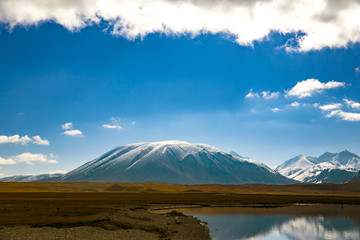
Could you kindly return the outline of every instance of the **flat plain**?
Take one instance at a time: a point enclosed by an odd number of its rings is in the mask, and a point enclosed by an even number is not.
[[[158,214],[150,210],[186,206],[228,206],[275,207],[293,204],[323,204],[360,205],[360,184],[306,184],[284,185],[263,185],[259,184],[239,185],[180,185],[160,183],[84,183],[71,182],[67,183],[0,183],[0,239],[175,239],[210,239],[208,229],[195,218],[185,216],[178,212]]]

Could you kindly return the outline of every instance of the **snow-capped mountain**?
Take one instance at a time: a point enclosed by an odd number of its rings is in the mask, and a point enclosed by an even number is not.
[[[55,181],[59,178],[65,174],[57,173],[53,173],[55,174],[49,174],[31,175],[18,175],[7,177],[2,178],[1,177],[0,182],[32,182],[51,181]]]
[[[247,159],[238,157],[224,152],[214,147],[203,144],[194,144],[182,141],[165,141],[164,142],[138,143],[118,147],[104,154],[95,160],[88,162],[76,169],[62,176],[60,181],[116,181],[139,182],[164,182],[184,184],[203,184],[207,183],[230,184],[253,183],[284,184],[294,183],[294,181],[284,177],[275,171],[263,164]]]
[[[277,167],[276,170],[281,174],[287,177],[298,181],[312,183],[341,183],[350,179],[355,176],[357,172],[360,168],[360,157],[346,150],[339,153],[331,153],[327,152],[323,154],[319,157],[312,157],[302,154],[285,162]]]

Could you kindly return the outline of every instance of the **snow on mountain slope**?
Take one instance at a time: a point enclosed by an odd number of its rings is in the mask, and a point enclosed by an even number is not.
[[[315,183],[328,182],[330,178],[332,183],[336,183],[340,181],[349,177],[353,176],[352,172],[357,172],[360,168],[360,157],[346,150],[339,153],[331,153],[327,152],[317,158],[307,156],[303,154],[289,160],[278,166],[276,169],[282,175],[298,181]],[[335,169],[340,171],[330,171]]]
[[[165,141],[164,142],[138,143],[118,147],[66,174],[61,179],[61,181],[119,181],[142,182],[164,182],[188,184],[215,183],[229,184],[252,183],[284,184],[294,182],[279,174],[265,165],[251,160],[238,157],[226,153],[212,146],[204,144],[194,144],[182,141]]]
[[[64,175],[64,174],[59,173],[55,173],[53,174],[49,174],[31,175],[18,175],[7,177],[2,178],[1,177],[0,182],[31,182],[48,181],[52,181]]]

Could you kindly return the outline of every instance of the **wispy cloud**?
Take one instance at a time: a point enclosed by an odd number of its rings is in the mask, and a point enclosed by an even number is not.
[[[19,154],[6,159],[1,157],[0,158],[0,165],[11,165],[19,163],[25,163],[29,165],[35,165],[33,164],[37,162],[42,163],[57,163],[59,162],[53,158],[56,157],[52,154],[47,155],[43,154],[35,154],[27,152],[24,153],[20,154]]]
[[[65,135],[70,136],[83,136],[83,135],[82,131],[81,131],[77,129],[73,129],[73,125],[72,122],[67,122],[69,123],[66,123],[62,125],[61,124],[62,129],[66,130],[62,133]]]
[[[317,93],[321,93],[323,91],[327,89],[331,89],[335,88],[344,87],[347,85],[343,82],[330,81],[326,83],[321,83],[319,80],[315,79],[308,79],[297,83],[293,88],[287,91],[286,92],[287,96],[292,96],[300,98],[310,97]]]
[[[110,129],[122,129],[122,127],[118,125],[105,124],[101,125],[105,128]]]
[[[263,91],[261,94],[262,98],[265,99],[276,99],[280,96],[280,92],[275,92]]]
[[[278,92],[262,91],[261,93],[257,93],[252,90],[254,89],[250,89],[249,93],[245,95],[245,98],[252,99],[259,99],[261,98],[267,100],[275,99],[279,98],[280,94],[280,92]]]
[[[276,32],[284,34],[295,33],[293,39],[285,46],[288,51],[296,50],[305,51],[321,49],[325,47],[335,48],[344,47],[351,43],[360,41],[360,24],[357,20],[360,12],[360,1],[338,1],[328,0],[306,1],[271,0],[263,1],[235,1],[231,0],[215,1],[183,0],[171,1],[167,0],[147,1],[119,0],[75,0],[71,1],[57,0],[48,1],[30,0],[1,0],[0,5],[0,22],[7,24],[11,27],[18,25],[37,25],[44,22],[53,21],[72,31],[78,30],[90,25],[96,24],[102,21],[110,27],[112,34],[125,37],[129,39],[142,38],[150,33],[163,33],[167,35],[176,35],[183,34],[194,36],[204,33],[225,33],[231,36],[239,45],[252,45],[254,41],[261,41],[272,32]]]
[[[117,117],[111,117],[110,120],[111,124],[103,124],[102,127],[104,128],[111,129],[115,129],[119,130],[124,128],[119,124],[121,120],[121,118]]]
[[[61,125],[62,129],[66,130],[71,129],[72,129],[73,125],[72,127],[72,122],[69,122]]]
[[[252,99],[259,99],[260,97],[261,96],[257,93],[255,93],[254,94],[253,89],[250,89],[249,93],[245,95],[245,98]]]
[[[347,106],[354,109],[360,109],[360,103],[350,100],[347,99],[343,99]]]
[[[320,109],[326,111],[337,109],[341,108],[342,106],[342,104],[340,103],[333,103],[335,104],[330,104],[319,106]]]
[[[272,108],[271,111],[276,112],[282,111],[280,110],[282,109],[277,108]]]
[[[30,143],[38,145],[48,145],[51,143],[46,139],[41,139],[40,135],[39,137],[38,135],[31,138],[27,135],[23,136],[22,137],[17,134],[10,136],[0,135],[0,144],[12,143],[24,145]]]

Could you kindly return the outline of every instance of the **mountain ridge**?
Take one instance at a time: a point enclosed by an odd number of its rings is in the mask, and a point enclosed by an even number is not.
[[[299,155],[286,161],[275,168],[276,171],[285,176],[298,181],[309,183],[321,183],[325,182],[336,183],[341,183],[345,181],[350,179],[360,168],[360,157],[357,155],[348,151],[349,150],[345,150],[338,153],[334,153],[326,152],[318,157],[314,157],[308,156],[304,154]]]

